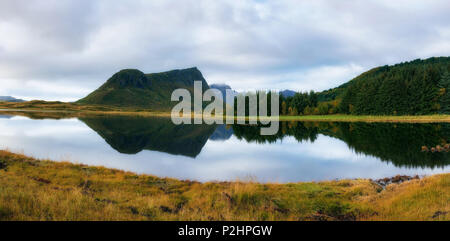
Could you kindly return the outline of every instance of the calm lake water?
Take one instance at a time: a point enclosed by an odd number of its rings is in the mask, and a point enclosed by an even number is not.
[[[433,146],[450,142],[450,123],[426,124],[356,123],[304,122],[280,122],[280,132],[274,136],[259,136],[259,127],[247,125],[173,125],[169,118],[119,117],[98,118],[42,119],[33,119],[26,117],[0,114],[0,148],[40,158],[102,166],[165,177],[203,181],[249,179],[264,182],[290,182],[327,180],[347,178],[379,178],[397,175],[425,175],[439,173],[448,173],[450,169],[450,153],[421,152],[421,146]]]

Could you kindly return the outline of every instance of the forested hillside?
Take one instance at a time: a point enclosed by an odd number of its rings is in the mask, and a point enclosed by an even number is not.
[[[391,66],[385,66],[374,68],[335,88],[316,93],[312,92],[298,93],[290,97],[280,97],[280,114],[285,115],[321,115],[341,113],[357,115],[413,115],[436,114],[450,114],[450,57],[435,57],[424,60],[420,59]]]
[[[339,112],[351,114],[400,115],[415,115],[439,113],[449,113],[450,99],[450,57],[441,57],[439,58],[431,58],[424,60],[416,60],[391,66],[384,66],[376,68],[362,74],[349,82],[347,87],[342,96],[342,100],[339,106]]]

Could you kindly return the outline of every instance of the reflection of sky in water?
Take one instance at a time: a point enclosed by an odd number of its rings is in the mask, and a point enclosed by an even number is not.
[[[399,174],[412,175],[417,174],[421,175],[426,174],[449,172],[450,168],[419,168],[395,167],[392,163],[382,162],[374,157],[354,153],[344,142],[330,137],[320,135],[314,143],[308,142],[299,143],[292,137],[286,137],[272,144],[266,144],[248,143],[233,136],[225,141],[208,141],[200,153],[195,159],[183,156],[145,150],[135,155],[122,154],[113,149],[96,133],[84,124],[76,119],[54,120],[32,120],[22,117],[14,117],[10,119],[0,118],[0,148],[22,153],[39,158],[47,158],[59,161],[70,161],[92,165],[100,165],[129,171],[177,178],[203,181],[218,180],[255,179],[259,181],[288,182],[318,180],[329,180],[339,178],[378,178],[391,176]]]

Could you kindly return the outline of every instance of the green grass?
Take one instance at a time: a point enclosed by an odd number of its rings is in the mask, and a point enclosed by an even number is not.
[[[150,116],[171,117],[170,111],[160,111],[148,109],[128,107],[119,107],[96,105],[89,105],[77,103],[54,102],[38,101],[29,101],[20,103],[4,102],[0,102],[0,109],[17,115],[36,116],[60,118],[93,116],[98,115],[117,115],[140,116]],[[393,116],[353,115],[334,114],[336,115],[316,115],[294,116],[280,116],[279,121],[307,121],[346,122],[401,122],[422,123],[445,122],[450,122],[450,115],[437,114],[433,115],[401,116]]]
[[[450,220],[450,174],[437,175],[418,180],[414,180],[400,184],[391,184],[384,190],[372,181],[364,179],[280,184],[275,183],[233,182],[211,182],[203,183],[142,175],[111,169],[43,160],[39,160],[5,151],[0,151],[0,220]]]
[[[149,109],[129,108],[124,108],[96,105],[87,105],[76,103],[53,102],[37,101],[29,101],[20,103],[0,102],[0,107],[3,111],[3,113],[7,112],[18,115],[36,116],[60,118],[92,116],[99,115],[117,115],[140,116],[151,116],[170,117],[171,113],[168,111],[156,111]],[[280,116],[279,121],[316,121],[339,122],[409,122],[422,123],[445,122],[450,122],[450,115],[428,115],[406,116],[378,116],[356,115],[347,115],[338,114],[334,115],[318,115],[296,116]]]
[[[388,116],[358,115],[338,115],[319,115],[297,116],[280,116],[280,120],[287,121],[293,120],[304,121],[331,121],[338,122],[336,121],[349,122],[356,122],[360,121],[367,122],[428,122],[450,122],[450,115],[444,115],[440,114],[432,115],[403,116]]]

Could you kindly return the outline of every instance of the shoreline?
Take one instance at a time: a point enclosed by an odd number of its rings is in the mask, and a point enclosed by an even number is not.
[[[447,203],[450,198],[450,173],[432,175],[421,178],[401,176],[377,180],[361,179],[347,179],[330,181],[289,183],[223,182],[200,182],[144,175],[109,168],[37,159],[31,157],[0,150],[0,216],[0,220],[309,220],[313,221],[322,220],[450,220],[450,208]],[[407,210],[420,210],[413,213]]]
[[[332,115],[315,115],[293,116],[279,116],[278,120],[280,121],[329,122],[374,122],[397,123],[450,123],[450,115],[430,115],[408,116],[384,116],[362,115],[347,115],[336,114]],[[62,118],[69,118],[91,116],[128,116],[151,117],[160,117],[171,118],[171,112],[134,111],[124,110],[99,111],[93,110],[70,110],[48,109],[14,109],[2,108],[0,105],[0,113],[12,113],[18,115],[22,115],[26,116],[26,113],[41,114],[44,118],[46,114],[62,114]],[[270,117],[263,118],[257,118],[260,120],[276,120],[276,118]],[[242,118],[234,116],[235,120],[242,119],[248,120],[249,117]],[[192,118],[200,118],[200,116],[192,115]],[[222,117],[216,117],[225,119],[226,115]]]

